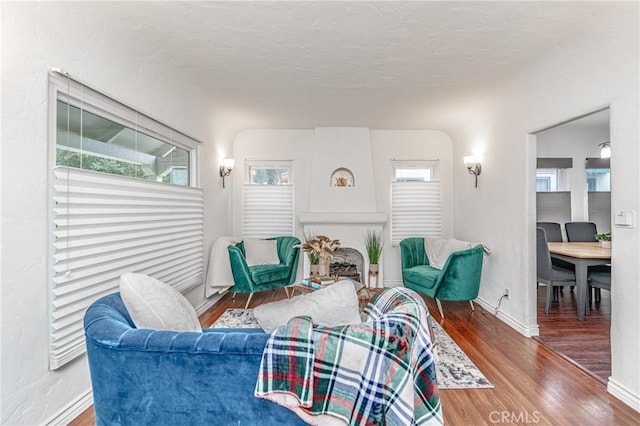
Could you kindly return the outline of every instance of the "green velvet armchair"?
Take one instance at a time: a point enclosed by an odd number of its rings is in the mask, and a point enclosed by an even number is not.
[[[404,286],[436,300],[441,317],[444,318],[440,300],[453,301],[469,301],[473,311],[474,309],[472,301],[478,296],[483,258],[483,247],[479,245],[473,248],[454,252],[449,257],[441,270],[435,268],[431,266],[424,247],[424,238],[414,238],[406,238],[400,242],[401,254],[402,276]]]
[[[277,250],[280,263],[271,265],[260,265],[248,266],[245,257],[245,251],[243,242],[228,247],[229,254],[234,282],[234,286],[229,290],[235,293],[250,293],[245,308],[249,306],[253,293],[269,289],[284,287],[288,294],[286,287],[295,282],[300,252],[298,245],[302,242],[297,238],[290,235],[266,239],[277,241]]]

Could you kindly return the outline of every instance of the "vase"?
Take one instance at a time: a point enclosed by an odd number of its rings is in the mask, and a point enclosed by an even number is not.
[[[369,273],[372,275],[376,275],[378,272],[379,268],[379,264],[370,264],[369,267]]]
[[[330,274],[330,259],[326,258],[327,259],[320,259],[319,262],[319,275],[322,276],[329,276]]]
[[[310,275],[313,276],[318,276],[319,274],[319,264],[311,264],[310,267]]]
[[[600,247],[603,248],[611,248],[611,241],[605,241],[601,240],[600,243]]]

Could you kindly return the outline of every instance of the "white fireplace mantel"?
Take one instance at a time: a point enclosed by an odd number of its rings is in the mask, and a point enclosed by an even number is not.
[[[298,220],[302,225],[337,224],[341,224],[345,225],[350,224],[373,225],[384,225],[387,221],[387,214],[378,212],[370,213],[364,213],[360,212],[356,213],[334,212],[301,212],[298,216]]]

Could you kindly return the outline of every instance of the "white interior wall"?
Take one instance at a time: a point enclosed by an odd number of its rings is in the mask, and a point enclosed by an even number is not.
[[[390,214],[390,184],[392,177],[391,159],[440,159],[443,194],[443,235],[451,236],[453,232],[453,176],[451,155],[452,151],[450,138],[444,132],[424,130],[370,130],[371,155],[374,173],[375,191],[378,212]],[[293,171],[295,214],[309,211],[310,198],[316,194],[311,186],[311,167],[313,159],[314,130],[257,130],[245,130],[238,134],[234,140],[234,157],[237,167],[233,177],[234,235],[242,235],[242,187],[245,175],[244,170],[246,159],[294,160]],[[384,266],[384,284],[388,286],[401,284],[400,257],[399,248],[391,246],[388,222],[385,228],[385,246],[382,259]],[[302,225],[296,221],[294,234],[302,239],[303,235]],[[340,167],[341,161],[336,158],[336,167]],[[341,153],[335,153],[337,158]],[[332,199],[325,202],[331,203]]]
[[[483,169],[476,190],[464,168],[455,166],[455,233],[458,238],[486,241],[495,249],[485,263],[480,292],[482,304],[495,306],[504,288],[511,288],[511,298],[501,304],[499,317],[526,334],[536,334],[535,233],[535,174],[536,140],[529,134],[610,105],[612,159],[612,207],[640,210],[640,172],[636,165],[640,162],[638,118],[639,114],[638,41],[638,3],[627,3],[625,11],[606,25],[594,27],[585,33],[559,44],[545,56],[525,69],[514,79],[487,89],[443,110],[454,119],[444,129],[452,138],[454,145],[454,159],[461,162],[464,154],[478,150],[484,154]],[[637,224],[633,229],[614,228],[616,243],[612,252],[613,273],[611,342],[612,346],[612,375],[608,385],[609,391],[640,411],[640,316],[637,311],[640,298],[640,265],[637,260],[640,252],[640,232]]]
[[[573,158],[573,167],[566,170],[566,176],[568,180],[568,187],[571,192],[571,215],[573,221],[588,221],[586,183],[586,177],[585,158],[600,158],[600,148],[598,144],[610,140],[609,127],[596,127],[561,126],[544,131],[537,134],[537,157],[550,158]]]
[[[209,138],[210,130],[200,93],[180,73],[154,63],[153,55],[143,46],[137,46],[128,33],[115,37],[106,30],[109,25],[82,3],[71,4],[2,2],[2,142],[1,146],[2,206],[1,216],[2,248],[1,269],[2,279],[1,321],[2,354],[1,365],[2,384],[0,424],[41,424],[53,418],[68,404],[92,402],[87,398],[90,385],[87,362],[84,356],[55,371],[48,371],[48,297],[47,266],[49,241],[47,216],[48,206],[47,71],[52,66],[60,67],[86,83],[201,140]],[[201,146],[201,183],[205,191],[206,225],[205,245],[210,243],[216,235],[229,233],[228,193],[218,188],[217,167],[211,157],[230,149],[230,142]],[[198,287],[188,295],[195,306],[204,303],[203,287]]]

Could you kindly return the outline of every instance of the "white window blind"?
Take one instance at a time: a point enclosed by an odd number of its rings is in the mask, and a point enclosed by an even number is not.
[[[404,238],[413,237],[433,236],[438,237],[442,235],[442,217],[441,184],[438,180],[427,182],[391,182],[391,223],[392,245],[397,246]]]
[[[265,238],[286,235],[293,235],[294,227],[294,214],[293,185],[257,185],[245,184],[243,194],[243,237],[248,238]]]
[[[571,221],[571,192],[567,191],[561,192],[536,192],[536,222],[554,222],[562,224]]]
[[[52,269],[50,356],[50,369],[57,369],[85,351],[85,346],[82,319],[86,308],[99,297],[118,290],[120,275],[126,272],[137,272],[147,274],[171,285],[180,291],[184,291],[201,283],[203,279],[203,195],[201,189],[160,183],[64,167],[53,168]]]

